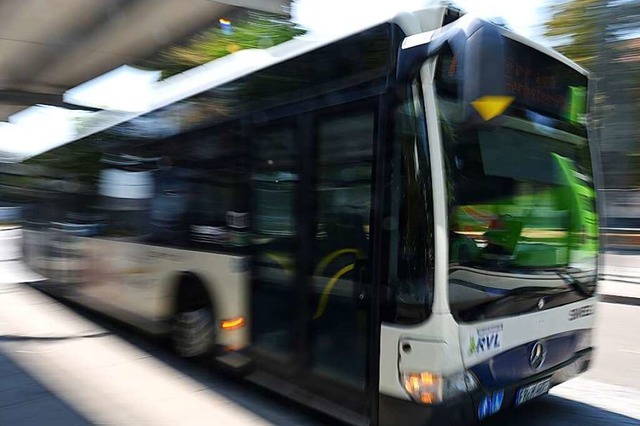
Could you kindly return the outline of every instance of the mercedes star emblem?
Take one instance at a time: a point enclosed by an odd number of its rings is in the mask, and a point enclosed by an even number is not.
[[[530,366],[535,370],[541,368],[545,360],[546,356],[546,350],[541,342],[536,342],[533,347],[530,354],[529,359]]]

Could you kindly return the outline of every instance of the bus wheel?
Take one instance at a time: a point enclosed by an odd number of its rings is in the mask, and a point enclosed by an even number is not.
[[[206,291],[198,285],[189,284],[181,285],[178,293],[176,313],[174,315],[171,326],[171,339],[174,350],[181,357],[188,358],[203,357],[212,353],[215,343],[215,324],[213,312]]]

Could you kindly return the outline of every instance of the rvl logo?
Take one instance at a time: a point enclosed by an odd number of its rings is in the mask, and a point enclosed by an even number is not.
[[[470,354],[480,354],[486,352],[492,351],[501,347],[503,327],[501,323],[500,325],[483,328],[476,330],[476,336],[472,336],[470,340],[469,350]]]

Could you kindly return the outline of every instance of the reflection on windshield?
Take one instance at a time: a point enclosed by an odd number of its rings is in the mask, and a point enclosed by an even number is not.
[[[591,283],[596,266],[597,244],[597,223],[588,147],[586,139],[517,118],[505,117],[503,125],[495,128],[464,128],[442,122],[448,174],[450,243],[450,299],[452,306],[465,307],[477,305],[524,287],[556,289],[567,285],[557,272],[570,270],[574,279]]]

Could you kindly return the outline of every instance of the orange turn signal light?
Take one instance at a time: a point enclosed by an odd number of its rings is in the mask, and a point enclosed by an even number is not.
[[[226,320],[222,320],[221,324],[221,328],[224,330],[231,330],[240,328],[244,326],[245,324],[245,318],[243,317],[236,317],[238,318],[234,318]]]

